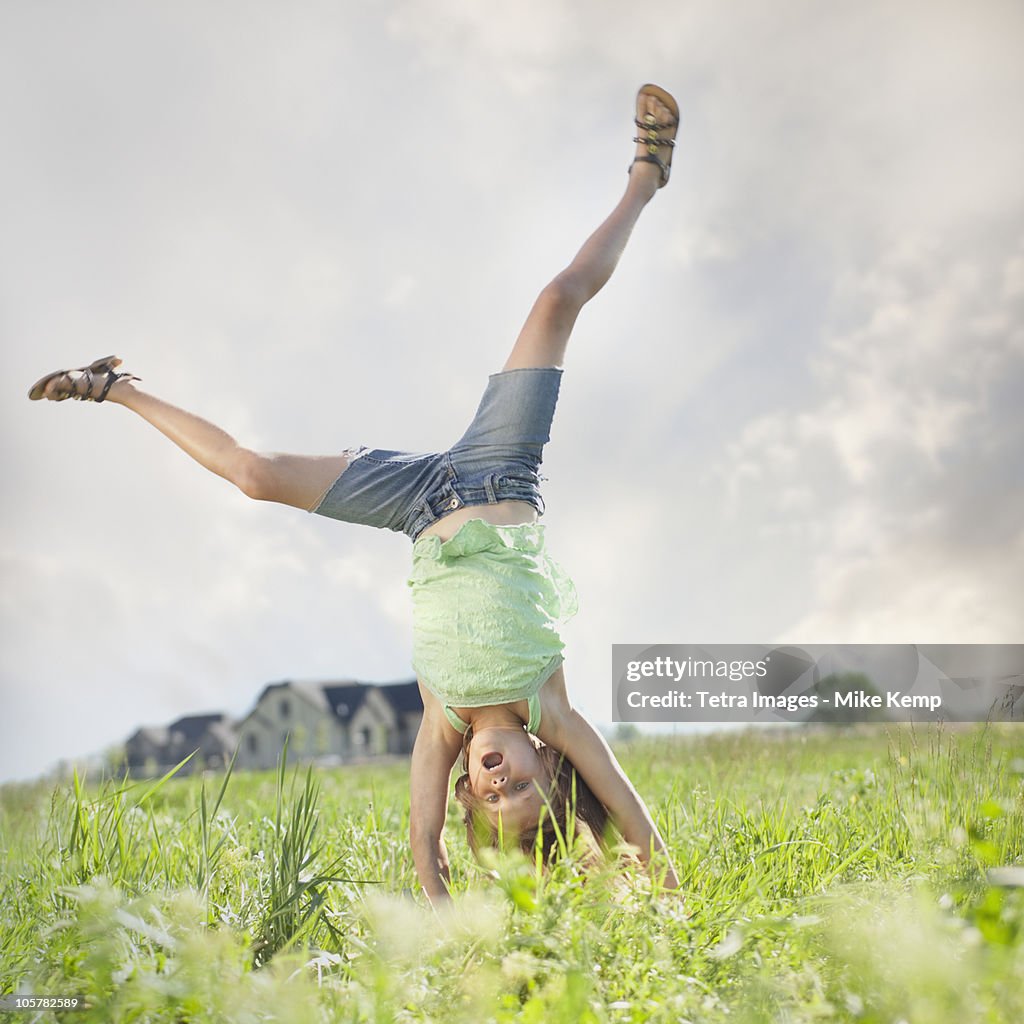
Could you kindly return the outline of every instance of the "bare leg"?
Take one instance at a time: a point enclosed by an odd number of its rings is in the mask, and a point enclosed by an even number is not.
[[[258,453],[242,447],[222,429],[196,415],[181,409],[143,391],[126,379],[112,385],[107,401],[122,405],[142,417],[205,468],[236,485],[242,492],[253,499],[277,502],[307,510],[312,509],[338,476],[347,468],[348,460],[344,455],[326,456],[303,456],[272,453]]]
[[[608,281],[620,258],[640,213],[656,192],[661,178],[661,170],[652,163],[638,163],[633,166],[625,194],[609,216],[588,239],[570,264],[545,287],[536,301],[503,369],[558,366],[562,363],[571,332],[581,309]],[[642,113],[651,112],[662,123],[672,120],[671,113],[656,97],[644,96]],[[637,156],[647,152],[643,145],[638,145]]]

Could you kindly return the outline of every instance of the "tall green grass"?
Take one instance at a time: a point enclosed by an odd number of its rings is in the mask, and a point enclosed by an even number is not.
[[[77,996],[86,1009],[64,1015],[71,1021],[695,1021],[1024,1022],[1024,888],[1006,866],[1024,865],[1024,736],[1018,726],[961,731],[913,728],[731,733],[692,740],[646,740],[618,751],[667,838],[684,886],[679,893],[661,892],[631,867],[584,872],[571,857],[546,873],[528,858],[502,856],[477,866],[470,857],[453,807],[448,832],[457,899],[448,913],[432,912],[417,891],[408,844],[407,765],[288,771],[286,750],[273,773],[130,780],[11,786],[0,789],[0,991]]]
[[[314,866],[324,852],[324,843],[317,843],[319,785],[313,778],[312,766],[307,768],[302,789],[296,793],[294,777],[286,800],[286,769],[288,744],[286,740],[279,759],[275,819],[262,853],[266,850],[266,885],[260,893],[265,910],[256,929],[257,938],[253,946],[253,963],[256,968],[263,965],[274,955],[322,932],[330,943],[336,947],[343,944],[344,938],[332,922],[328,909],[328,886],[350,880],[336,874],[344,862],[344,854],[339,854],[325,867],[315,870]]]

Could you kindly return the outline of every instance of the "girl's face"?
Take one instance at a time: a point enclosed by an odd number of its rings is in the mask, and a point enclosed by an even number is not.
[[[550,779],[528,734],[521,728],[499,727],[486,727],[473,734],[469,749],[468,773],[471,791],[481,803],[484,812],[496,827],[500,820],[503,831],[518,833],[524,829],[536,827],[544,804],[542,793],[547,793]]]

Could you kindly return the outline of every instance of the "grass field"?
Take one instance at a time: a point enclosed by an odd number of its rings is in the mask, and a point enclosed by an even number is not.
[[[0,790],[0,847],[4,861],[0,907],[0,991],[77,998],[84,1011],[11,1013],[9,1020],[130,1021],[489,1021],[560,1022],[703,1021],[1024,1022],[1024,886],[1009,866],[1024,865],[1024,728],[1008,726],[956,732],[917,727],[731,734],[684,741],[649,740],[619,748],[620,759],[658,818],[683,880],[682,894],[653,892],[641,877],[591,875],[584,884],[569,860],[545,876],[527,861],[501,860],[483,869],[471,861],[453,809],[448,836],[458,896],[452,913],[436,916],[417,891],[408,846],[407,765],[232,775],[129,782],[11,785]]]

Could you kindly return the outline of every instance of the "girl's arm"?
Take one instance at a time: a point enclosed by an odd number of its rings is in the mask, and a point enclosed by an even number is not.
[[[624,772],[604,738],[580,713],[566,706],[565,712],[551,722],[551,744],[567,756],[608,811],[612,820],[627,842],[638,849],[641,861],[648,866],[653,855],[658,854],[666,870],[660,884],[667,889],[678,889],[678,878],[662,837],[658,831],[644,802]]]
[[[430,902],[435,905],[448,899],[449,868],[447,851],[443,839],[443,832],[447,810],[451,770],[461,751],[461,739],[447,722],[436,699],[420,685],[424,703],[424,715],[415,741],[411,765],[410,804],[410,839],[415,867],[420,883]]]

